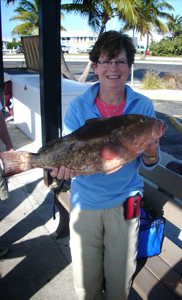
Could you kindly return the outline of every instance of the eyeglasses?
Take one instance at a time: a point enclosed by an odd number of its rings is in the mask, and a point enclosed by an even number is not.
[[[98,62],[101,66],[105,68],[109,67],[114,63],[120,68],[125,68],[127,65],[127,61],[124,59],[120,59],[122,60],[112,61],[108,60],[98,61]]]

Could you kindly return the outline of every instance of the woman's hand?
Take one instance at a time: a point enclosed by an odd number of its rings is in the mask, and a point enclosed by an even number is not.
[[[9,150],[9,148],[6,148],[7,151],[11,152],[15,151],[13,147],[12,149],[11,146]]]
[[[76,177],[75,176],[73,172],[70,168],[63,166],[59,167],[61,168],[54,168],[50,173],[51,176],[53,177],[57,177],[58,180],[65,179],[66,181],[69,177],[70,178]]]
[[[144,151],[143,153],[145,153],[143,154],[150,157],[151,156],[156,156],[158,155],[159,145],[159,139],[157,139],[157,140],[148,145],[148,146]]]
[[[144,151],[143,154],[143,158],[142,158],[144,163],[146,164],[144,165],[153,165],[157,163],[159,159],[158,155],[159,145],[159,139],[157,139],[157,140],[153,142],[149,145],[148,146]]]

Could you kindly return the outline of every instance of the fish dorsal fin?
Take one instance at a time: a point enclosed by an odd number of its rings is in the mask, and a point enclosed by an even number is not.
[[[61,142],[63,139],[63,137],[59,137],[59,138],[53,140],[47,143],[38,150],[38,152],[39,154],[44,152],[45,150],[46,152],[49,147],[50,149],[54,147],[56,145],[54,144],[60,143],[61,143]]]
[[[106,118],[94,118],[90,119],[87,119],[85,122],[85,124],[89,124],[99,122],[104,120]]]

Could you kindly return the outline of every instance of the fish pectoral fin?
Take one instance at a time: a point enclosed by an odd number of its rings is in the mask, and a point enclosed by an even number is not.
[[[107,145],[103,147],[100,154],[101,158],[107,160],[120,159],[122,157],[122,153],[126,151],[122,148],[117,146],[109,145]]]
[[[102,121],[103,122],[105,118],[90,118],[92,119],[88,119],[85,121],[85,125],[86,124],[96,123]]]
[[[103,174],[106,175],[111,174],[119,170],[123,165],[122,165],[118,167],[108,171],[105,173]]]

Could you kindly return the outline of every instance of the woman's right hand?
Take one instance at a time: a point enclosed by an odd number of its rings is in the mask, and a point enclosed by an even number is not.
[[[72,172],[70,168],[63,166],[59,167],[61,168],[53,168],[53,169],[50,173],[51,176],[53,177],[57,177],[58,180],[64,179],[67,180],[68,178],[72,178],[75,177],[74,173]]]

